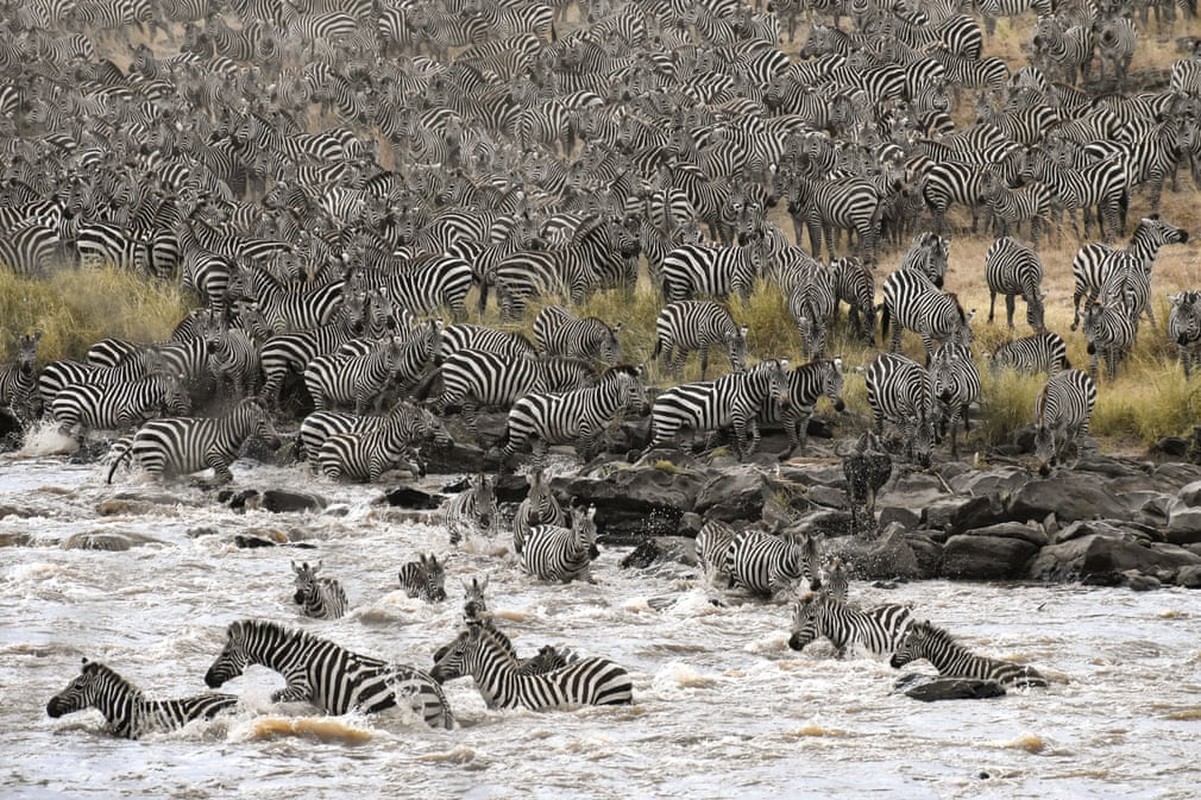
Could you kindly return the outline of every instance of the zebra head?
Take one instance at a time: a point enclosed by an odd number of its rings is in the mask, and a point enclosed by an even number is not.
[[[1188,232],[1160,218],[1156,214],[1149,217],[1141,219],[1138,227],[1132,237],[1132,242],[1143,238],[1148,246],[1155,248],[1162,245],[1187,243],[1189,239]]]
[[[489,576],[485,574],[481,576],[472,576],[470,580],[463,578],[462,583],[465,597],[464,606],[464,616],[466,620],[476,617],[487,610],[485,592],[489,582]]]
[[[832,598],[842,603],[846,602],[849,585],[849,569],[841,557],[834,556],[829,559],[823,570],[824,576],[823,583],[826,593]]]
[[[475,497],[475,508],[476,520],[484,530],[492,532],[497,521],[498,505],[495,490],[495,477],[484,473],[479,473],[472,480],[472,491]]]
[[[303,607],[317,591],[317,573],[322,569],[323,561],[319,561],[315,567],[310,567],[309,563],[304,561],[299,568],[293,560],[291,566],[295,576],[295,585],[294,602]]]
[[[729,357],[732,371],[739,372],[745,370],[746,364],[748,326],[742,325],[736,330],[728,331],[725,336],[726,349]]]
[[[250,650],[252,638],[269,632],[269,627],[257,626],[251,621],[238,621],[228,625],[225,644],[221,652],[207,671],[205,677],[206,686],[216,688],[241,675],[250,663]]]
[[[825,606],[826,594],[819,592],[811,592],[804,596],[794,605],[790,637],[788,641],[789,648],[796,651],[801,651],[809,644],[821,635],[820,631],[819,618]]]
[[[434,655],[434,666],[430,671],[431,677],[440,684],[461,677],[470,673],[469,656],[477,649],[485,628],[491,626],[486,616],[467,619],[464,627],[452,642],[438,649]]]
[[[927,621],[913,623],[908,629],[896,651],[890,660],[891,667],[900,668],[912,661],[927,658],[930,651],[930,647],[937,639],[939,633],[946,634]]]
[[[104,696],[117,694],[122,688],[137,696],[140,692],[106,666],[98,662],[91,662],[85,656],[82,660],[81,674],[77,676],[62,690],[50,699],[46,708],[48,716],[57,718],[98,705]]]
[[[596,506],[590,504],[587,508],[579,507],[573,508],[571,512],[572,522],[572,528],[577,548],[582,549],[586,548],[590,559],[596,559],[599,555],[599,550],[597,546],[597,527],[595,522]]]
[[[1184,347],[1201,341],[1201,291],[1195,290],[1186,290],[1168,297],[1171,307],[1169,314],[1168,329],[1178,346]]]
[[[423,553],[420,557],[425,572],[425,584],[422,596],[428,602],[438,602],[445,601],[447,597],[445,589],[445,567],[432,553],[427,559]]]
[[[37,354],[37,346],[43,334],[42,330],[37,330],[32,334],[20,334],[17,338],[17,364],[21,373],[27,375],[36,372]]]

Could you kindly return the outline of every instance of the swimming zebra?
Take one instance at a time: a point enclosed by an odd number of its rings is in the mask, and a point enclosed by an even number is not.
[[[83,658],[81,674],[48,701],[46,711],[53,718],[95,707],[105,716],[108,732],[123,738],[136,739],[147,733],[178,730],[196,719],[210,719],[218,713],[233,708],[238,702],[237,695],[210,693],[170,700],[150,700],[138,688],[106,665]]]
[[[1182,291],[1169,297],[1171,305],[1168,320],[1168,336],[1177,346],[1180,361],[1186,381],[1191,377],[1193,364],[1201,362],[1201,291],[1191,289]]]
[[[729,358],[732,371],[743,371],[747,349],[747,326],[738,326],[725,306],[713,301],[699,300],[682,300],[670,303],[661,310],[656,320],[656,343],[650,361],[662,355],[665,366],[674,374],[679,373],[689,352],[696,350],[700,355],[701,379],[704,380],[707,372],[709,348],[714,345],[722,346]]]
[[[757,420],[765,404],[777,396],[788,365],[787,360],[767,360],[744,372],[731,373],[714,381],[686,383],[668,389],[656,396],[651,413],[652,439],[648,451],[662,446],[676,436],[681,429],[689,428],[697,432],[713,432],[733,426],[735,455],[741,460],[755,451],[761,438]]]
[[[445,589],[445,567],[434,554],[429,555],[419,554],[418,560],[405,563],[399,570],[398,578],[400,586],[409,598],[418,598],[427,603],[446,601],[447,595]]]
[[[183,383],[175,377],[149,375],[137,380],[106,385],[78,384],[67,386],[58,392],[50,406],[50,412],[64,435],[73,436],[81,443],[93,427],[104,430],[127,430],[159,415],[183,415],[190,410],[191,402]]]
[[[38,419],[42,412],[41,394],[38,390],[37,346],[43,332],[39,330],[32,334],[18,334],[17,339],[17,356],[13,363],[0,366],[0,408],[8,408],[18,420],[25,424]]]
[[[610,660],[597,657],[581,658],[564,666],[539,674],[521,674],[508,642],[500,640],[499,631],[481,620],[468,620],[465,629],[442,652],[431,673],[436,680],[442,682],[470,674],[475,680],[476,687],[489,708],[527,708],[536,710],[584,705],[624,705],[633,703],[632,682],[626,670]]]
[[[698,565],[711,584],[727,585],[731,577],[728,571],[730,555],[736,533],[729,524],[715,519],[707,519],[696,534],[695,544]]]
[[[1137,332],[1136,323],[1127,312],[1127,308],[1118,301],[1113,299],[1102,302],[1093,302],[1089,304],[1083,319],[1083,332],[1088,343],[1087,350],[1090,356],[1089,375],[1096,380],[1100,360],[1104,358],[1108,379],[1114,381],[1118,364],[1129,354],[1134,344]]]
[[[639,378],[641,367],[614,367],[605,373],[597,386],[563,392],[530,392],[517,400],[509,412],[500,462],[506,465],[516,452],[528,443],[532,446],[534,466],[545,466],[549,446],[557,444],[572,444],[585,463],[591,461],[601,450],[601,439],[620,411],[631,407],[642,408],[644,404],[644,389]]]
[[[591,561],[600,555],[596,543],[595,506],[586,508],[578,507],[571,509],[571,528],[550,524],[542,524],[531,527],[521,554],[521,567],[529,574],[544,580],[568,583],[576,579],[588,579]]]
[[[440,684],[422,670],[355,653],[327,640],[265,620],[242,620],[231,623],[227,628],[225,645],[205,675],[206,686],[216,688],[241,675],[248,665],[262,665],[280,673],[286,681],[286,688],[272,692],[271,702],[309,702],[327,714],[340,715],[352,710],[373,714],[395,707],[407,707],[432,726],[453,729],[455,722]]]
[[[845,410],[845,404],[841,397],[843,384],[842,361],[839,356],[832,359],[816,360],[808,364],[798,366],[790,372],[786,372],[780,384],[775,400],[789,440],[789,448],[783,458],[790,458],[799,447],[802,456],[806,451],[808,436],[808,424],[818,400],[823,396],[831,400],[836,411],[841,412]]]
[[[293,597],[294,602],[300,606],[304,616],[316,619],[338,619],[346,613],[348,602],[344,589],[337,579],[329,577],[318,577],[317,573],[322,569],[323,564],[320,560],[317,565],[312,567],[305,561],[299,568],[293,560],[291,566],[295,576],[295,591]]]
[[[559,305],[550,305],[540,310],[536,316],[533,325],[533,332],[540,354],[599,360],[611,366],[620,360],[621,351],[619,337],[622,327],[621,322],[612,327],[597,317],[578,318],[568,309]]]
[[[1042,290],[1043,268],[1041,261],[1033,249],[1008,236],[1003,236],[996,239],[987,251],[985,262],[985,278],[990,293],[989,324],[993,323],[996,294],[1002,294],[1005,298],[1008,328],[1014,329],[1015,296],[1021,295],[1026,304],[1026,322],[1037,332],[1044,330],[1044,312],[1043,301],[1046,295]]]
[[[818,543],[809,533],[799,536],[786,533],[779,536],[758,530],[749,529],[741,532],[735,537],[728,554],[727,570],[730,576],[730,587],[740,586],[753,593],[770,597],[793,591],[802,580],[807,581],[810,589],[816,591],[821,586]]]
[[[934,416],[940,438],[950,429],[952,458],[958,458],[957,424],[962,419],[965,436],[970,429],[969,410],[971,403],[979,401],[981,394],[981,382],[978,370],[969,348],[960,344],[949,342],[943,344],[935,351],[929,370],[929,377],[934,403]]]
[[[174,417],[148,421],[134,434],[132,442],[113,461],[105,481],[110,484],[113,474],[121,462],[127,458],[137,462],[155,478],[188,474],[209,468],[214,469],[214,484],[225,484],[233,479],[229,466],[236,458],[243,443],[248,439],[256,436],[265,439],[271,446],[278,447],[278,439],[262,402],[256,398],[249,398],[239,402],[231,411],[218,418]]]
[[[932,624],[928,621],[912,623],[890,661],[892,668],[899,668],[915,660],[926,659],[937,668],[940,676],[969,678],[995,681],[1004,685],[1041,687],[1047,685],[1047,680],[1033,667],[974,654],[953,639],[949,632]]]
[[[570,518],[548,487],[542,468],[530,469],[525,476],[529,488],[526,496],[518,506],[513,521],[514,531],[513,535],[514,551],[520,557],[531,529],[537,525],[549,524],[564,527],[568,524]]]
[[[495,490],[495,477],[480,473],[472,477],[469,487],[450,500],[444,513],[444,522],[448,530],[450,543],[457,544],[462,541],[464,532],[478,531],[489,537],[495,535],[499,522],[499,513]]]
[[[314,463],[324,476],[336,479],[378,481],[385,472],[397,465],[404,466],[419,475],[424,474],[424,465],[416,451],[421,443],[431,438],[438,444],[448,444],[450,439],[440,421],[426,409],[401,401],[386,417],[364,417],[337,415],[331,412],[317,412],[306,418],[307,428],[302,424],[301,436],[308,434],[310,442],[306,443],[306,448],[323,433],[324,437],[314,457]]]
[[[880,353],[868,366],[865,378],[868,402],[871,407],[875,434],[882,438],[885,420],[896,425],[901,432],[905,445],[906,457],[924,466],[929,464],[934,437],[934,408],[931,382],[928,372],[921,366],[907,357],[891,353]]]
[[[823,569],[822,579],[823,593],[844,604],[847,602],[850,575],[846,563],[841,557],[832,556]]]
[[[429,410],[402,400],[386,415],[373,415],[361,416],[348,412],[321,411],[310,414],[302,420],[297,439],[297,459],[310,458],[317,467],[318,455],[326,441],[333,435],[347,433],[363,433],[382,429],[392,417],[402,416],[409,420],[405,433],[410,450],[403,458],[408,458],[414,472],[420,476],[424,471],[415,451],[420,445],[432,440],[437,447],[447,448],[454,444],[441,419],[432,414]]]
[[[788,644],[791,649],[800,651],[811,642],[823,636],[829,638],[836,649],[837,658],[843,658],[849,648],[858,645],[877,655],[891,655],[898,649],[912,621],[911,609],[905,605],[885,604],[862,610],[824,592],[808,594],[794,606],[791,634]]]
[[[475,618],[487,612],[487,605],[485,593],[489,583],[489,578],[487,574],[471,576],[470,580],[463,578],[461,582],[464,592],[464,599],[463,614],[465,619]]]
[[[1046,371],[1051,377],[1062,369],[1071,369],[1071,364],[1067,357],[1066,343],[1059,334],[1047,331],[1011,341],[1000,345],[994,353],[987,357],[991,367],[995,372],[1009,367],[1020,373],[1030,374]]]
[[[1040,462],[1040,472],[1047,473],[1051,466],[1062,461],[1069,448],[1077,448],[1077,439],[1087,435],[1093,409],[1097,396],[1097,386],[1095,380],[1088,374],[1079,370],[1064,370],[1052,376],[1040,391],[1035,402],[1035,435],[1036,455]]]

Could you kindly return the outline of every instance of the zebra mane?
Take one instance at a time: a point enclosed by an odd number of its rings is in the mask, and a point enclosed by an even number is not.
[[[261,619],[246,619],[231,623],[227,629],[227,636],[232,639],[236,635],[245,638],[253,637],[257,635],[264,635],[276,640],[307,642],[314,641],[318,638],[302,629],[287,627],[273,621]]]
[[[627,363],[607,367],[599,374],[602,381],[611,376],[620,373],[624,373],[636,378],[640,377],[643,371],[643,366]]]
[[[117,684],[126,691],[132,694],[141,696],[142,692],[140,688],[108,666],[98,661],[90,661],[85,657],[82,664],[81,675],[94,676]]]
[[[965,650],[964,646],[955,639],[950,632],[926,620],[921,622],[915,622],[910,629],[910,633],[923,637],[926,641],[937,644],[941,644],[957,650]]]
[[[482,612],[476,616],[466,620],[466,631],[470,639],[479,639],[485,641],[489,646],[498,650],[506,655],[509,662],[516,667],[517,661],[514,647],[508,636],[494,626],[492,614],[486,612]]]

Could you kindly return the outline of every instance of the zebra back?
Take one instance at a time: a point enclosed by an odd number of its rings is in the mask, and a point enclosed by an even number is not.
[[[400,586],[409,598],[418,598],[428,603],[444,601],[447,597],[445,589],[445,569],[443,564],[439,562],[436,555],[419,554],[419,560],[407,562],[400,569],[398,578]]]
[[[928,621],[912,623],[890,661],[892,668],[899,668],[914,660],[926,659],[937,668],[940,675],[950,677],[960,677],[996,681],[1004,685],[1025,686],[1047,686],[1047,680],[1033,667],[974,654],[953,639],[949,632],[932,624]]]

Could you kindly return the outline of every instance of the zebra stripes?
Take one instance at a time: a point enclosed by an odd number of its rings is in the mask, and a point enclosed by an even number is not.
[[[728,585],[731,579],[729,571],[730,563],[730,554],[736,534],[730,525],[715,519],[707,519],[696,534],[695,544],[698,566],[712,584]]]
[[[1060,335],[1049,331],[1044,332],[1014,340],[1000,345],[992,355],[985,354],[993,371],[999,371],[1009,367],[1019,373],[1030,374],[1045,372],[1051,377],[1062,369],[1070,369],[1071,365],[1067,357],[1066,343]]]
[[[656,319],[656,342],[650,360],[662,356],[666,368],[675,375],[679,373],[689,352],[699,351],[702,381],[707,373],[709,348],[714,345],[723,346],[729,358],[732,371],[738,372],[744,368],[747,349],[747,326],[738,326],[725,306],[713,301],[697,300],[683,300],[670,303],[662,309]]]
[[[1105,302],[1094,302],[1089,305],[1083,319],[1083,332],[1088,343],[1087,350],[1090,356],[1089,375],[1096,380],[1100,360],[1104,359],[1107,378],[1115,380],[1118,364],[1131,352],[1137,332],[1136,324],[1130,317],[1126,306],[1117,301],[1110,300]]]
[[[1038,333],[1044,328],[1044,312],[1043,301],[1046,295],[1042,291],[1043,267],[1040,259],[1033,249],[1005,235],[996,239],[988,249],[985,260],[985,278],[990,293],[989,324],[994,322],[995,300],[998,293],[1005,297],[1008,328],[1014,329],[1015,296],[1020,295],[1026,303],[1026,322]]]
[[[833,276],[824,266],[814,261],[799,279],[788,294],[787,303],[789,311],[796,324],[801,340],[803,354],[808,358],[820,359],[825,357],[827,323],[833,316],[838,300]]]
[[[327,714],[342,715],[353,709],[371,715],[395,707],[408,708],[431,726],[453,729],[455,722],[441,687],[428,673],[418,669],[355,653],[325,639],[264,620],[241,620],[228,625],[225,646],[206,673],[205,682],[211,688],[216,688],[242,674],[248,665],[261,665],[280,673],[286,681],[286,688],[271,693],[272,702],[309,702]]]
[[[41,394],[38,388],[37,346],[42,336],[40,329],[32,334],[17,334],[17,355],[12,363],[0,366],[0,408],[8,408],[22,424],[28,424],[41,416],[42,408]]]
[[[344,589],[338,579],[316,575],[322,569],[323,563],[319,561],[316,566],[312,566],[306,561],[299,566],[292,560],[291,565],[295,578],[294,602],[299,605],[304,616],[316,619],[337,619],[345,615],[348,603]]]
[[[329,412],[316,412],[305,419],[301,426],[300,437],[306,453],[312,453],[315,465],[320,472],[330,478],[377,482],[386,471],[396,466],[404,466],[419,475],[424,474],[424,465],[417,452],[421,443],[431,439],[440,447],[452,443],[440,420],[426,409],[402,401],[385,417],[367,417]]]
[[[763,240],[757,239],[748,244],[715,247],[699,244],[686,244],[676,248],[666,255],[661,266],[664,298],[668,303],[688,299],[696,295],[724,298],[736,293],[745,301],[749,299],[756,279],[763,274],[767,256]]]
[[[131,382],[122,382],[109,385],[77,384],[67,386],[58,392],[50,406],[50,412],[64,434],[74,436],[82,442],[90,429],[127,430],[141,424],[152,417],[161,415],[176,416],[186,414],[190,409],[191,403],[185,387],[177,378],[150,375]]]
[[[934,437],[933,420],[934,412],[931,381],[926,370],[911,359],[893,353],[880,353],[868,366],[865,378],[868,403],[872,410],[874,430],[877,436],[883,437],[883,427],[886,420],[899,428],[905,443],[906,458],[928,466]]]
[[[465,629],[444,651],[432,671],[433,677],[441,683],[470,673],[488,708],[526,708],[537,710],[585,705],[627,705],[633,702],[632,683],[626,670],[612,661],[598,657],[582,658],[566,665],[541,674],[522,674],[507,644],[490,624],[477,620],[468,620]]]
[[[785,373],[775,399],[789,440],[789,449],[784,457],[789,458],[799,447],[801,454],[805,453],[808,437],[808,424],[818,400],[823,396],[831,400],[836,411],[841,412],[846,408],[841,396],[843,383],[842,360],[837,357],[831,360],[817,360],[805,365],[800,365],[790,372]]]
[[[435,555],[419,554],[418,560],[405,563],[399,570],[398,577],[400,588],[411,598],[417,598],[427,603],[441,602],[447,599],[445,588],[445,568]],[[482,601],[482,587],[479,594]]]
[[[579,579],[588,580],[590,563],[600,554],[596,542],[597,531],[594,519],[596,511],[594,505],[587,508],[578,507],[571,509],[571,528],[550,524],[542,524],[531,527],[521,554],[521,566],[526,573],[543,580],[567,583]]]
[[[736,535],[729,549],[727,566],[731,587],[741,587],[754,594],[770,597],[794,591],[804,579],[811,590],[820,589],[820,556],[816,539],[807,533],[799,536],[787,533],[778,536],[758,530],[748,529]]]
[[[540,310],[533,323],[533,333],[540,354],[585,359],[595,359],[611,366],[620,361],[621,353],[619,337],[622,326],[619,322],[614,328],[596,317],[578,318],[564,306],[552,305]]]
[[[1046,473],[1052,465],[1062,463],[1067,453],[1078,448],[1077,441],[1087,435],[1092,412],[1097,398],[1097,386],[1095,380],[1085,372],[1073,369],[1060,372],[1050,378],[1036,397],[1034,409],[1036,455],[1040,462],[1040,471]]]
[[[213,468],[215,484],[227,483],[233,479],[229,466],[235,459],[244,441],[254,435],[273,442],[279,442],[265,409],[257,397],[241,401],[229,413],[217,418],[176,417],[149,421],[136,432],[131,445],[114,460],[106,477],[106,483],[111,483],[113,473],[125,457],[137,461],[143,469],[156,478],[188,474],[209,468]]]
[[[499,522],[499,513],[495,490],[495,477],[481,473],[472,477],[468,488],[456,495],[448,504],[444,514],[444,522],[452,545],[460,543],[465,532],[479,532],[490,537],[496,532]]]
[[[652,439],[648,449],[653,450],[673,440],[681,430],[690,429],[696,432],[715,432],[732,426],[734,432],[733,450],[740,460],[752,454],[760,441],[758,419],[766,403],[779,394],[779,387],[788,365],[787,360],[767,360],[744,372],[732,373],[716,380],[682,384],[665,390],[656,397],[651,412]]]
[[[513,535],[514,552],[520,557],[533,526],[542,525],[567,526],[570,518],[548,487],[542,468],[533,468],[525,476],[528,486],[527,495],[518,506],[513,519],[514,530]]]
[[[218,713],[231,709],[238,703],[238,697],[228,694],[210,693],[170,700],[153,700],[146,697],[141,690],[106,665],[84,658],[81,674],[51,698],[46,707],[47,715],[53,718],[95,707],[104,715],[108,731],[120,738],[137,739],[146,733],[176,731],[194,720],[210,719]]]
[[[899,647],[912,621],[911,609],[905,605],[887,604],[861,610],[825,592],[808,594],[794,606],[791,633],[788,644],[791,649],[801,651],[810,643],[823,636],[829,638],[836,649],[837,658],[844,658],[848,649],[857,645],[876,655],[892,655]]]
[[[969,406],[980,399],[981,385],[979,373],[970,351],[966,346],[949,342],[942,345],[935,351],[929,370],[930,381],[934,402],[934,417],[940,437],[945,437],[948,426],[950,431],[952,458],[958,458],[958,422],[962,419],[965,436],[970,429],[969,418]]]
[[[1186,380],[1191,378],[1192,366],[1201,360],[1201,291],[1191,289],[1169,296],[1170,307],[1167,325],[1168,336],[1177,347],[1180,361]]]
[[[928,363],[931,357],[934,341],[952,341],[964,344],[970,343],[972,337],[970,326],[971,314],[966,314],[955,295],[943,292],[928,280],[924,273],[914,269],[901,269],[892,273],[883,285],[884,310],[881,324],[883,335],[888,336],[890,321],[893,326],[890,343],[890,352],[895,353],[900,349],[902,329],[912,330],[920,334]]]
[[[941,676],[991,680],[1006,685],[1027,687],[1048,685],[1046,679],[1032,667],[974,654],[953,639],[949,632],[926,621],[911,624],[890,662],[892,668],[900,668],[914,660],[925,659],[935,666]]]

